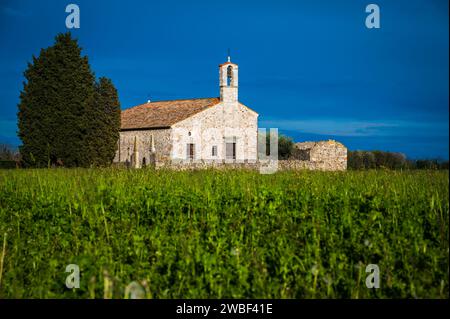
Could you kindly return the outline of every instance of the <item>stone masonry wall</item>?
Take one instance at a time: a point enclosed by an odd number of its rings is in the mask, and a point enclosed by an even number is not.
[[[333,140],[326,141],[312,142],[295,143],[294,158],[311,162],[310,166],[317,166],[329,170],[347,170],[347,148],[343,144]]]
[[[268,163],[264,161],[252,161],[234,162],[230,163],[225,161],[201,161],[183,162],[184,161],[176,162],[171,161],[157,162],[156,165],[156,169],[170,169],[182,171],[183,170],[217,169],[239,169],[258,170],[263,166],[267,167]],[[279,160],[276,167],[278,171],[295,170],[310,170],[333,171],[341,171],[346,169],[339,168],[327,162],[321,161],[314,162],[310,161],[294,160]]]
[[[134,152],[134,141],[137,136],[138,162],[142,165],[144,157],[146,158],[146,163],[149,163],[151,147],[151,136],[153,136],[156,156],[156,161],[169,161],[172,148],[171,140],[170,129],[155,129],[151,130],[124,131],[120,132],[119,146],[113,162],[127,163],[126,162],[132,163],[132,159]]]

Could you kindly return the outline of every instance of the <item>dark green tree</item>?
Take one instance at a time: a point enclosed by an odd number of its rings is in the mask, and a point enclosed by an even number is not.
[[[90,68],[87,57],[81,57],[81,50],[76,40],[72,39],[70,33],[56,35],[55,45],[41,51],[39,57],[33,57],[33,63],[29,64],[25,74],[26,81],[20,96],[18,119],[19,135],[23,144],[20,149],[25,165],[41,167],[63,162],[64,166],[88,166],[84,152],[85,146],[84,140],[87,129],[84,117],[90,117],[87,113],[94,101],[95,93],[94,86],[95,78]]]
[[[39,57],[34,57],[24,74],[26,79],[20,98],[18,117],[19,136],[23,142],[20,151],[25,166],[45,167],[53,165],[63,165],[67,167],[99,165],[105,163],[104,158],[111,157],[110,147],[103,144],[112,145],[111,139],[118,134],[117,115],[111,116],[110,108],[116,110],[118,106],[117,94],[111,82],[102,79],[98,85],[95,81],[95,76],[90,67],[87,56],[81,56],[81,49],[76,40],[72,38],[70,33],[56,35],[54,46],[41,50]],[[106,133],[99,130],[106,129],[108,123],[112,129]],[[98,154],[106,149],[110,150],[104,155]],[[105,138],[105,134],[109,135],[106,141],[99,141]],[[93,126],[98,126],[94,131]],[[112,102],[106,102],[110,98]]]
[[[281,160],[285,160],[291,157],[292,154],[294,149],[294,143],[292,138],[279,133],[278,138],[278,159]],[[266,155],[270,155],[270,136],[269,132],[266,132]]]
[[[293,152],[294,147],[294,143],[292,138],[284,135],[280,135],[278,141],[278,159],[283,160],[290,158]]]
[[[85,120],[90,123],[88,133],[88,145],[89,151],[88,153],[91,157],[90,162],[96,166],[105,166],[110,165],[115,155],[118,143],[120,126],[120,103],[118,97],[118,93],[111,80],[103,77],[95,84],[96,94],[95,101],[92,112],[96,115]]]

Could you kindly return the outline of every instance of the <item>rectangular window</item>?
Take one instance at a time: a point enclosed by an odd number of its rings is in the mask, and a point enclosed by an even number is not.
[[[234,142],[232,143],[226,143],[226,159],[230,159],[235,160],[236,158],[236,143]]]
[[[194,144],[192,143],[188,143],[187,146],[187,159],[193,160],[194,158]]]
[[[212,156],[215,156],[213,157],[217,156],[217,146],[212,146]]]

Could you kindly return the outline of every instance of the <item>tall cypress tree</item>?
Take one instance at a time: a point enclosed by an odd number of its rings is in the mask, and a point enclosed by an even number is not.
[[[118,115],[108,117],[107,104],[115,110],[119,108],[119,118],[120,111],[116,91],[109,81],[105,94],[95,82],[95,77],[89,66],[88,58],[81,56],[81,50],[76,40],[71,37],[70,33],[56,35],[55,45],[46,49],[42,49],[38,57],[33,57],[33,62],[28,64],[28,69],[24,72],[26,80],[23,90],[20,95],[18,118],[19,135],[23,144],[20,149],[24,164],[28,166],[44,167],[50,165],[60,163],[67,167],[96,165],[105,163],[99,154],[103,151],[95,147],[102,147],[103,133],[99,130],[93,130],[93,126],[97,125],[108,132],[107,123],[110,123],[108,135],[111,139],[118,134],[119,127],[112,119]],[[113,144],[108,138],[108,146]],[[111,101],[105,102],[109,96]],[[103,155],[108,158],[112,155]]]
[[[95,84],[96,92],[95,101],[92,112],[96,115],[88,119],[89,124],[88,137],[88,146],[92,164],[98,166],[106,166],[111,164],[116,152],[118,143],[120,126],[120,115],[121,113],[117,90],[110,79],[103,77]]]

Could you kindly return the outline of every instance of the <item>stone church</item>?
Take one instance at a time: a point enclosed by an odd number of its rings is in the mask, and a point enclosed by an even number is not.
[[[157,101],[153,101],[124,110],[121,115],[121,129],[117,152],[114,161],[126,164],[133,167],[140,167],[161,162],[181,162],[185,163],[206,161],[232,163],[236,162],[257,161],[257,128],[258,113],[238,101],[238,65],[230,61],[228,56],[228,61],[219,65],[219,75],[220,97]]]

